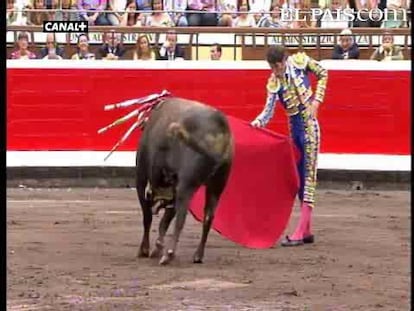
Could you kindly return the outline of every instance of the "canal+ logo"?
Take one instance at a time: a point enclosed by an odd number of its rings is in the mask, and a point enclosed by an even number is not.
[[[84,33],[88,32],[88,22],[86,21],[47,21],[43,22],[43,32],[50,33],[77,33],[81,32]]]

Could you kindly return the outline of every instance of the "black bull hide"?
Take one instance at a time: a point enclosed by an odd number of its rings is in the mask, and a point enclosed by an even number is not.
[[[152,112],[144,128],[137,151],[136,164],[136,186],[139,200],[143,214],[144,232],[138,255],[140,257],[161,257],[159,264],[167,264],[174,258],[179,238],[185,222],[190,202],[194,194],[202,185],[206,185],[206,198],[204,210],[204,219],[201,240],[193,258],[193,263],[201,263],[203,259],[205,246],[211,226],[218,201],[226,185],[232,164],[233,152],[233,140],[227,120],[223,113],[209,106],[197,102],[179,98],[167,98],[162,101]],[[149,236],[153,214],[158,213],[159,208],[166,208],[159,226],[159,235],[156,241],[154,250],[150,253],[149,248]],[[170,243],[164,248],[164,238],[170,224],[174,217],[176,218],[174,230]]]

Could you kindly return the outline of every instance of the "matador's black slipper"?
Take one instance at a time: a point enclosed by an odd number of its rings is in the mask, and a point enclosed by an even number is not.
[[[284,247],[289,247],[300,246],[304,244],[310,244],[314,243],[314,235],[310,235],[303,238],[304,239],[297,240],[293,240],[288,237],[290,236],[286,236],[284,240],[282,240],[281,245]]]
[[[306,244],[310,244],[314,243],[314,235],[311,235],[307,236],[303,238],[303,242]]]

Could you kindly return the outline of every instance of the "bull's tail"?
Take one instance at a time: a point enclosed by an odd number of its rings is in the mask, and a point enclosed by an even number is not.
[[[207,134],[204,138],[200,140],[196,138],[187,131],[183,125],[177,122],[175,122],[170,124],[168,128],[168,135],[171,137],[175,137],[179,139],[195,151],[203,155],[217,163],[219,163],[231,157],[231,141],[229,133]]]

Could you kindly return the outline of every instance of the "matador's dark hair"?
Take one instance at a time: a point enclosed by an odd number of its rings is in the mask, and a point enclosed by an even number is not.
[[[266,57],[267,62],[271,64],[280,63],[284,61],[287,56],[286,50],[284,46],[280,45],[276,45],[270,47],[267,52]]]

